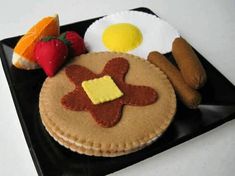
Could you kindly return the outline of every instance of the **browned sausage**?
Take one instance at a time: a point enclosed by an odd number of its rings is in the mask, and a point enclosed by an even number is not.
[[[176,92],[176,93],[182,102],[189,108],[197,108],[197,107],[201,101],[201,97],[198,91],[195,90],[186,84],[181,74],[177,68],[168,61],[166,57],[158,52],[154,52],[156,51],[152,52],[148,55],[148,61],[149,61],[153,64],[158,67],[166,74],[173,86]]]
[[[178,66],[183,77],[186,83],[191,87],[195,89],[197,89],[203,86],[205,83],[207,79],[206,73],[200,61],[196,54],[193,50],[191,46],[187,42],[187,41],[182,38],[176,38],[173,43],[172,48],[172,53]]]

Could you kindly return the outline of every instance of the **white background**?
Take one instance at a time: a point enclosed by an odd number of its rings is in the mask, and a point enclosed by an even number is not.
[[[156,0],[101,0],[97,1],[87,0],[83,1],[79,0],[43,0],[37,1],[23,0],[19,1],[9,0],[0,0],[0,39],[9,37],[25,33],[31,26],[44,16],[47,16],[55,13],[59,13],[61,25],[79,21],[123,10],[139,7],[148,7],[179,30],[182,36],[185,38],[206,58],[235,85],[235,0],[180,0],[176,1]],[[116,175],[150,175],[179,176],[198,175],[229,176],[235,174],[235,121],[233,120],[211,131],[177,146],[113,174]],[[28,150],[15,109],[1,64],[0,65],[0,165],[0,175],[7,176],[19,176],[17,175],[32,176],[37,175],[35,168]]]

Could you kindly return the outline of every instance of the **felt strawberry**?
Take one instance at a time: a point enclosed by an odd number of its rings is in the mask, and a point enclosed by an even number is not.
[[[80,55],[87,52],[86,51],[86,50],[84,42],[82,38],[77,32],[71,31],[67,31],[63,33],[59,36],[60,39],[64,41],[65,40],[67,40],[69,43],[70,52],[71,56],[76,56]]]
[[[62,65],[66,59],[68,55],[68,48],[66,44],[61,40],[56,38],[51,37],[47,37],[36,43],[34,54],[35,54],[35,58],[37,62],[43,69],[48,76],[51,77],[55,74]]]

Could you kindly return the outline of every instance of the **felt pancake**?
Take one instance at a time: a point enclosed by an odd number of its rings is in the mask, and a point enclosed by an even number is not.
[[[62,102],[63,97],[75,89],[75,85],[68,77],[65,70],[70,66],[68,66],[61,70],[56,76],[46,79],[41,89],[39,103],[40,113],[43,124],[51,136],[62,145],[76,152],[88,155],[99,156],[106,156],[108,157],[124,155],[138,150],[150,144],[154,141],[166,130],[173,118],[176,110],[176,97],[172,86],[164,73],[159,68],[136,56],[128,54],[111,52],[102,52],[98,53],[91,53],[82,55],[74,58],[68,65],[78,65],[88,69],[95,74],[101,73],[107,63],[111,61],[114,58],[122,57],[129,62],[129,68],[124,79],[127,84],[134,85],[147,86],[156,91],[158,96],[156,101],[150,104],[143,106],[124,105],[121,112],[121,118],[116,124],[110,127],[104,127],[96,122],[89,111],[74,111],[65,107]]]

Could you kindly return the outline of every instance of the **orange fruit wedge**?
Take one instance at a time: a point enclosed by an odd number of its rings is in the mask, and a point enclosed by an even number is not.
[[[30,29],[18,42],[14,49],[13,53],[13,57],[12,61],[13,65],[17,67],[17,68],[29,70],[39,68],[39,67],[34,58],[34,51],[35,45],[38,41],[44,37],[49,36],[53,36],[57,37],[58,36],[60,32],[58,15],[54,15],[56,16],[50,16],[46,17],[41,20]]]

